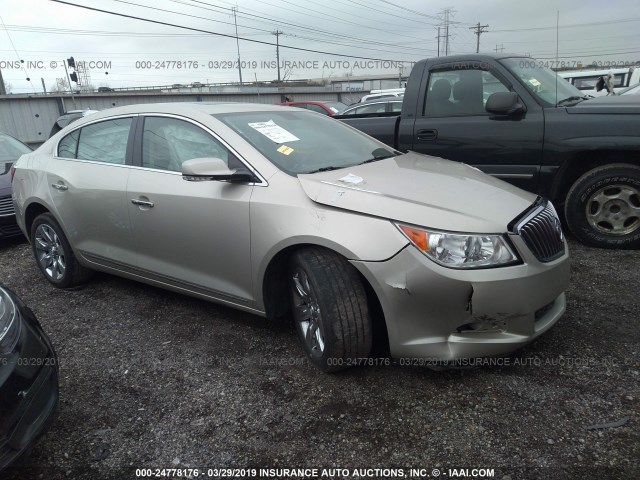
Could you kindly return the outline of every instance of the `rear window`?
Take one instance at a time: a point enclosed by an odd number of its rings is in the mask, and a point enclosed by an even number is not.
[[[293,111],[272,111],[218,114],[213,116],[235,131],[280,169],[289,174],[309,173],[322,169],[349,167],[374,158],[390,157],[397,155],[394,150],[380,142],[348,127],[344,124],[329,117],[314,115],[308,112],[291,110]]]
[[[126,158],[126,150],[132,118],[119,118],[112,120],[108,120],[88,125],[72,132],[61,139],[58,145],[58,157],[65,158],[74,158],[114,164],[125,164]]]
[[[11,137],[4,135],[0,135],[0,163],[9,162],[13,162],[17,160],[21,155],[29,153],[32,151],[30,148],[18,141]]]

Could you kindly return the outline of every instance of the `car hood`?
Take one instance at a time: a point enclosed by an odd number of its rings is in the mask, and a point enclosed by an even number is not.
[[[566,109],[569,114],[640,114],[640,96],[628,95],[621,96],[617,95],[614,96],[602,96],[583,101],[573,106]]]
[[[297,175],[302,187],[311,200],[321,204],[436,229],[461,232],[499,233],[507,231],[507,225],[517,216],[531,206],[537,197],[532,194],[483,173],[477,169],[464,164],[410,152],[400,156],[363,165],[333,171]]]

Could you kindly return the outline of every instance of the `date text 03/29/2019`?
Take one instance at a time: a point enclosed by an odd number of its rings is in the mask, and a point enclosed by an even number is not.
[[[144,469],[135,469],[135,475],[139,478],[200,478],[289,478],[293,479],[322,478],[336,479],[355,478],[419,478],[424,479],[444,477],[457,478],[495,478],[495,470],[491,468],[451,468],[447,469],[431,468],[356,468],[352,469],[344,468],[211,468],[172,468]]]

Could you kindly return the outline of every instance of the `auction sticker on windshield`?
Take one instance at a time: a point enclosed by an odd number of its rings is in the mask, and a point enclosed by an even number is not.
[[[277,151],[285,155],[290,155],[294,150],[294,149],[285,145],[280,145],[282,146],[278,147]]]
[[[279,144],[287,142],[291,142],[301,140],[290,132],[278,125],[272,120],[265,122],[248,123],[248,125],[262,134],[274,142]]]

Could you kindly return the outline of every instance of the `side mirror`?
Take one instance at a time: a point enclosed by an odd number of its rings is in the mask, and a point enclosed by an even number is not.
[[[514,92],[497,92],[490,95],[487,100],[485,108],[488,113],[499,115],[512,115],[522,113],[526,111],[524,104],[520,103],[518,95]]]
[[[245,169],[229,169],[225,161],[219,158],[194,158],[186,161],[182,163],[181,168],[183,179],[189,181],[210,181],[247,182],[255,181],[254,175]]]

